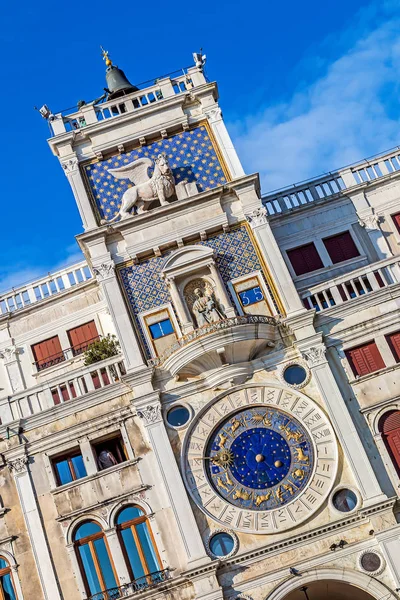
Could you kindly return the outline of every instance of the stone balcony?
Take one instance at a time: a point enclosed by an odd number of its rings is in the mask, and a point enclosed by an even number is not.
[[[171,577],[169,569],[163,569],[165,570],[155,572],[134,580],[131,582],[115,588],[108,589],[102,592],[90,596],[85,600],[117,600],[121,598],[133,598],[141,592],[153,591],[155,587],[159,588],[164,584],[171,580]],[[159,590],[160,596],[156,596],[160,598],[164,597],[160,588]]]
[[[88,366],[80,365],[77,369],[59,374],[37,385],[0,400],[0,413],[2,425],[10,423],[53,408],[58,405],[74,400],[120,382],[121,378],[126,372],[122,356],[118,355]]]
[[[253,360],[267,349],[275,346],[277,339],[278,324],[276,319],[270,316],[254,315],[246,315],[229,318],[213,323],[189,333],[177,340],[174,344],[167,348],[161,356],[151,359],[148,364],[154,367],[168,371],[173,375],[192,376],[197,376],[207,371],[229,364],[239,363]]]
[[[299,290],[300,295],[304,304],[307,309],[315,309],[317,313],[321,313],[333,308],[349,304],[357,299],[377,292],[386,288],[390,288],[400,283],[400,257],[393,257],[367,265],[335,278],[313,286],[303,291]]]

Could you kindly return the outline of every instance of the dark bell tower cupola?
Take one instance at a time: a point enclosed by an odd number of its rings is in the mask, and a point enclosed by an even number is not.
[[[107,88],[105,88],[108,96],[107,99],[110,100],[126,95],[138,90],[138,88],[130,83],[123,70],[114,65],[109,57],[109,53],[102,48],[103,58],[105,61],[106,67],[106,76]]]

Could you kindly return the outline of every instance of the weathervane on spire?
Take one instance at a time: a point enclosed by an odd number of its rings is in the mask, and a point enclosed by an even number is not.
[[[112,62],[110,58],[109,57],[109,51],[106,51],[101,45],[100,47],[102,51],[102,56],[104,60],[107,67],[108,67],[112,66]]]

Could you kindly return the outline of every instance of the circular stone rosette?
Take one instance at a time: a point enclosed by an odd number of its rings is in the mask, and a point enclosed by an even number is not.
[[[263,387],[244,387],[219,397],[199,413],[187,433],[183,447],[182,462],[185,483],[191,496],[201,510],[224,527],[228,526],[239,531],[264,534],[290,529],[307,519],[324,503],[334,483],[337,469],[337,446],[333,430],[326,416],[319,406],[303,394],[273,386]]]

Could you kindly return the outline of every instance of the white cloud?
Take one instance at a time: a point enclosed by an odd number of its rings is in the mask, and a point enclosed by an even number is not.
[[[259,171],[264,192],[288,185],[337,168],[397,145],[400,141],[400,119],[399,102],[400,60],[399,19],[389,19],[374,30],[366,31],[365,22],[352,29],[353,45],[346,53],[328,66],[324,75],[308,87],[297,92],[287,103],[271,106],[239,123],[229,125],[239,154],[247,172]]]
[[[47,275],[48,272],[53,273],[83,260],[84,257],[77,244],[75,243],[65,248],[65,258],[48,266],[44,265],[41,267],[30,268],[22,265],[15,265],[12,272],[5,268],[0,270],[0,294],[8,291],[13,287],[18,287],[43,277]]]

